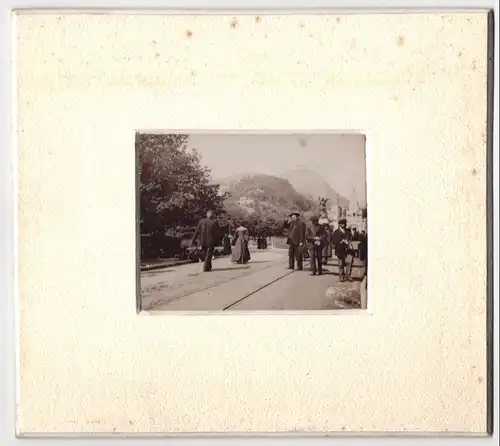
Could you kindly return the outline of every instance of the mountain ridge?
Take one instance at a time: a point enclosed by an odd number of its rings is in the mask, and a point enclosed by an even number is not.
[[[278,176],[256,173],[258,174],[242,174],[228,177],[217,182],[221,187],[221,192],[229,192],[229,196],[226,200],[225,207],[230,215],[237,216],[243,218],[252,216],[263,218],[281,219],[293,211],[297,211],[303,213],[310,213],[316,211],[317,205],[316,200],[312,200],[295,190],[288,180]]]
[[[345,208],[349,207],[350,200],[336,191],[323,177],[305,166],[300,167],[275,175],[248,172],[236,174],[214,180],[214,184],[219,184],[221,192],[230,192],[240,181],[261,176],[280,178],[285,180],[299,193],[308,199],[317,202],[319,197],[327,197],[331,206],[340,206]]]
[[[280,174],[281,177],[287,179],[297,191],[308,197],[311,197],[316,200],[320,197],[327,197],[332,205],[337,205],[346,208],[349,206],[350,200],[340,194],[320,175],[306,167],[301,166],[297,168]]]

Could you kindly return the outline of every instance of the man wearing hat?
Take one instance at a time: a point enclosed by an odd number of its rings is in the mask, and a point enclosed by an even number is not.
[[[319,217],[313,216],[310,223],[307,227],[306,232],[306,238],[311,260],[312,275],[322,275],[322,256],[327,237],[325,226],[319,224]]]
[[[351,237],[349,232],[347,229],[347,221],[344,217],[339,220],[339,227],[334,232],[332,236],[332,243],[335,254],[338,260],[339,272],[340,281],[352,281],[351,274],[353,259],[353,252],[351,242]]]
[[[303,221],[299,220],[300,214],[297,212],[292,212],[285,221],[285,229],[288,229],[287,243],[289,246],[289,269],[295,269],[295,260],[297,263],[297,270],[303,270],[303,264],[302,247],[304,246],[305,240],[306,225]]]

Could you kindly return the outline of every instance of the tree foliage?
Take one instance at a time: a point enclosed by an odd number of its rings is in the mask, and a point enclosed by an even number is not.
[[[194,225],[210,209],[218,212],[223,208],[224,196],[219,193],[219,186],[211,184],[210,170],[201,164],[200,155],[195,151],[188,151],[187,146],[188,135],[176,134],[136,134],[136,147],[139,155],[140,177],[140,215],[141,233],[164,233],[168,228],[184,225]]]

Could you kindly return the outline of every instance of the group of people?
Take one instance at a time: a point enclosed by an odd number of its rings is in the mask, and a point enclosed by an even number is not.
[[[221,231],[217,220],[215,219],[212,211],[208,211],[205,218],[200,220],[190,242],[191,247],[199,240],[198,248],[202,251],[203,265],[203,271],[208,272],[212,271],[212,260],[214,256],[214,251],[215,247],[220,240]],[[249,234],[247,228],[239,226],[236,230],[231,240],[227,235],[223,237],[223,252],[228,255],[231,254],[231,262],[239,264],[247,264],[251,259],[250,252],[248,246]]]
[[[300,219],[300,213],[292,212],[285,222],[285,227],[288,231],[287,243],[289,247],[289,269],[294,270],[296,265],[298,270],[303,270],[303,261],[306,254],[310,255],[311,275],[321,275],[323,271],[323,265],[327,264],[328,259],[334,253],[338,261],[340,281],[353,281],[351,275],[355,252],[352,242],[359,241],[359,256],[366,264],[367,254],[367,237],[365,232],[358,235],[357,231],[351,231],[347,226],[347,221],[344,217],[339,220],[337,229],[332,232],[329,221],[324,215],[320,218],[316,216],[311,217],[309,224]]]
[[[268,245],[268,243],[266,237],[260,236],[258,236],[257,239],[257,249],[261,250],[263,249],[267,249]]]
[[[352,242],[359,241],[359,258],[367,264],[367,236],[364,230],[360,233],[347,227],[347,221],[344,217],[338,221],[338,227],[334,232],[330,228],[330,223],[326,216],[311,218],[309,224],[300,219],[300,213],[292,212],[285,221],[285,227],[288,231],[287,241],[288,247],[289,269],[303,270],[303,263],[305,255],[309,255],[310,259],[312,275],[322,275],[323,267],[334,252],[338,262],[340,281],[352,281],[351,274],[355,251]],[[203,271],[208,272],[212,270],[212,261],[215,247],[219,240],[220,228],[218,222],[214,217],[212,211],[208,211],[206,217],[199,222],[191,241],[191,247],[199,238],[199,247],[203,254]],[[251,259],[248,243],[249,239],[249,232],[247,228],[239,225],[231,239],[227,236],[223,237],[224,254],[231,255],[231,262],[238,264],[247,264]],[[261,250],[263,245],[262,240],[259,244]]]

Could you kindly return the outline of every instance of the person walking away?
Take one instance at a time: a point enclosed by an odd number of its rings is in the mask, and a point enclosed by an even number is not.
[[[257,237],[257,249],[259,250],[263,249],[262,236],[259,234]]]
[[[223,254],[226,255],[231,255],[232,250],[231,249],[231,241],[228,234],[225,234],[223,238]]]
[[[322,261],[323,251],[326,241],[327,236],[325,226],[320,224],[319,225],[318,217],[312,216],[310,225],[307,226],[306,233],[306,240],[310,255],[311,268],[312,272],[311,275],[315,276],[316,274],[321,275],[323,274],[322,268],[323,266]]]
[[[231,260],[233,263],[244,264],[248,263],[251,258],[248,246],[249,234],[247,228],[243,226],[239,226],[235,232],[234,239],[234,243]]]
[[[203,269],[204,272],[208,272],[212,271],[212,259],[215,247],[218,241],[220,230],[217,220],[214,219],[212,210],[206,213],[206,217],[200,220],[191,241],[191,245],[195,244],[196,240],[199,239],[204,262]]]
[[[338,262],[340,282],[348,281],[352,281],[351,274],[352,269],[353,257],[350,232],[347,229],[347,222],[345,218],[339,219],[339,226],[332,235],[332,243]]]
[[[264,236],[262,236],[261,239],[261,249],[263,250],[267,249],[268,245],[267,244],[267,238]]]
[[[299,220],[300,214],[296,212],[292,212],[285,221],[285,229],[288,229],[287,243],[289,246],[289,269],[294,271],[296,261],[298,270],[303,270],[303,261],[302,248],[305,242],[305,232],[306,227],[305,222]]]

